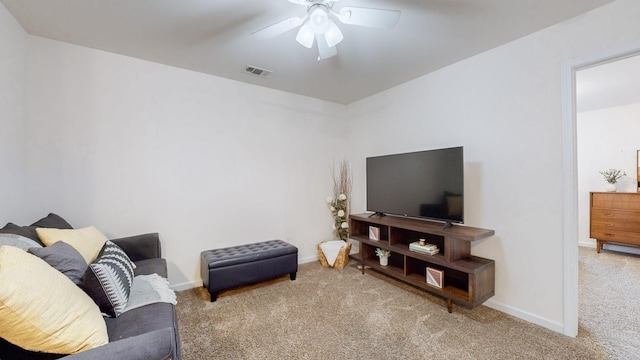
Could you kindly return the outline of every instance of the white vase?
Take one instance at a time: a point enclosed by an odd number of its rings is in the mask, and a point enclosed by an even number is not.
[[[383,266],[387,266],[388,264],[388,257],[380,257],[379,262],[380,260],[380,265]]]
[[[606,183],[606,188],[605,188],[607,192],[616,192],[617,190],[617,184]]]

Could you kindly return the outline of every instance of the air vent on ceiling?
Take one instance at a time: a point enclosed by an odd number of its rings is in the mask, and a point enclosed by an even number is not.
[[[243,72],[250,75],[256,76],[262,78],[266,78],[270,73],[271,75],[272,71],[248,65],[249,66],[246,66]]]

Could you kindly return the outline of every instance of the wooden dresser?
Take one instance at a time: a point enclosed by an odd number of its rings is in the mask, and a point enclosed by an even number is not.
[[[590,237],[597,239],[597,252],[600,252],[604,243],[610,242],[622,245],[635,246],[640,246],[640,193],[608,192],[590,192]]]

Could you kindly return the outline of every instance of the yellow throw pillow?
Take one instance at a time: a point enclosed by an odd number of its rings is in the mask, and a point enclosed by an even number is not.
[[[43,244],[49,246],[58,241],[63,241],[77,250],[83,257],[88,264],[92,263],[96,258],[107,240],[107,237],[93,226],[77,229],[64,229],[42,228],[37,228],[36,231]]]
[[[0,246],[0,308],[0,336],[10,342],[27,350],[59,354],[70,354],[86,350],[106,344],[108,340],[106,325],[98,307],[91,298],[63,274],[50,266],[43,260],[16,247],[8,246]]]

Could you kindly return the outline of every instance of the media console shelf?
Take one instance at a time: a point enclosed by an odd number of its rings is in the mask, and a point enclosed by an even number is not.
[[[493,296],[495,292],[495,261],[471,255],[471,242],[493,236],[495,232],[490,230],[457,225],[446,227],[441,223],[409,218],[363,214],[350,215],[350,239],[359,242],[359,252],[351,255],[351,258],[362,265],[362,271],[364,275],[365,266],[430,292],[447,300],[447,309],[451,314],[453,302],[469,308],[474,308]],[[435,244],[441,251],[435,255],[424,254],[409,249],[409,244],[424,238],[428,243]],[[442,288],[430,285],[426,280],[426,267],[443,271]],[[381,266],[375,254],[376,247],[392,251],[387,266]],[[379,240],[370,240],[369,235],[370,226],[377,227],[379,231]]]

